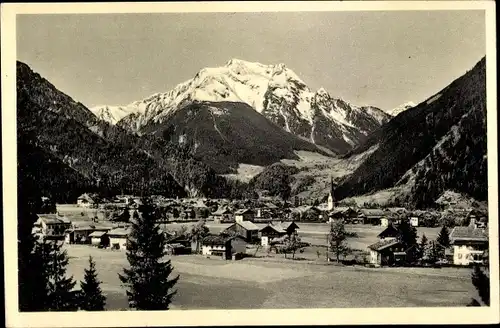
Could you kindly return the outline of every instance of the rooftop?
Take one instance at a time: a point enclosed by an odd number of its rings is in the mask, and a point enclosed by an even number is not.
[[[59,214],[37,214],[37,216],[47,224],[71,224],[71,221],[67,218],[63,216],[57,215]]]
[[[394,239],[390,239],[388,240],[382,240],[373,244],[369,246],[369,248],[376,251],[380,251],[387,248],[397,244],[400,242]]]
[[[226,242],[232,238],[224,236],[218,235],[209,235],[202,239],[202,244],[209,245],[225,245]]]
[[[108,235],[109,236],[128,236],[130,233],[130,228],[116,228],[111,230],[107,233]]]
[[[235,212],[236,215],[247,214],[252,214],[253,212],[249,209],[240,209],[236,211]]]
[[[224,208],[218,208],[215,212],[211,213],[214,215],[218,215],[229,214],[232,212],[227,209],[228,208],[222,207]]]
[[[385,215],[386,213],[384,210],[380,209],[362,209],[360,210],[361,214],[362,214],[366,216],[380,216],[380,217]]]
[[[241,221],[236,223],[238,224],[247,230],[259,230],[259,227],[252,222],[248,221]]]
[[[468,226],[469,227],[454,227],[450,234],[450,239],[452,242],[457,241],[482,241],[487,242],[488,238],[487,233],[482,229],[472,227]]]
[[[89,233],[89,237],[101,237],[107,233],[107,231],[95,231],[90,234]]]

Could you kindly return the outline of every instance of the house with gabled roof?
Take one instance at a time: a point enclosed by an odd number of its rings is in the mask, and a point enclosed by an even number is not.
[[[234,223],[221,232],[221,234],[226,235],[238,235],[244,238],[246,242],[252,243],[258,240],[259,227],[250,221],[240,221]]]
[[[475,263],[483,263],[483,258],[485,253],[488,249],[488,236],[486,230],[475,227],[475,222],[472,218],[471,223],[468,227],[462,227],[460,226],[454,227],[450,234],[450,243],[453,249],[453,263],[456,265],[469,265]]]
[[[369,246],[368,247],[370,254],[370,263],[378,266],[389,265],[397,265],[405,262],[407,253],[412,248],[406,249],[398,237],[402,234],[399,229],[391,223],[378,235],[379,241]]]
[[[240,209],[236,210],[234,214],[235,220],[237,222],[248,221],[252,221],[254,217],[254,213],[252,210],[245,208],[244,209]]]
[[[129,235],[131,231],[131,229],[126,227],[118,227],[107,232],[107,234],[109,238],[109,244],[112,249],[125,250],[127,249],[127,240]]]
[[[201,244],[201,250],[203,255],[208,256],[218,256],[223,259],[228,260],[232,259],[236,255],[241,255],[246,253],[246,248],[247,244],[244,239],[240,236],[212,235],[208,235],[202,239]]]
[[[397,239],[390,238],[388,239],[383,239],[373,244],[368,247],[370,252],[370,263],[378,266],[389,265],[394,265],[399,263],[403,263],[406,257],[406,253],[404,248],[401,242]]]
[[[107,231],[97,230],[91,233],[90,233],[88,237],[89,237],[91,245],[93,246],[102,247],[109,247],[110,243],[110,239],[108,235],[107,236]]]
[[[279,239],[285,236],[289,236],[296,232],[299,228],[296,223],[292,221],[293,222],[286,222],[272,223],[267,225],[263,228],[259,230],[259,235],[261,239],[261,245],[264,246],[270,245],[268,244],[275,239]]]
[[[111,227],[93,224],[85,223],[83,224],[75,224],[67,230],[65,238],[67,243],[72,244],[91,244],[92,241],[90,235],[95,232],[106,232],[112,229]]]
[[[77,198],[77,205],[81,207],[91,207],[95,205],[96,203],[96,201],[95,196],[87,193],[85,193],[83,194]]]
[[[377,238],[382,239],[395,239],[399,237],[400,233],[399,229],[394,225],[393,224],[389,224],[383,231],[378,234]]]
[[[362,219],[364,224],[368,224],[379,225],[381,224],[381,219],[387,217],[388,217],[388,212],[382,209],[361,209],[359,213],[359,218]]]
[[[33,228],[33,232],[38,238],[46,240],[58,240],[63,241],[65,240],[66,232],[70,229],[72,224],[70,220],[66,217],[58,214],[37,214],[38,220],[34,224]]]
[[[225,222],[230,221],[232,220],[233,212],[225,206],[221,207],[219,207],[216,211],[212,213],[214,220],[221,222]]]

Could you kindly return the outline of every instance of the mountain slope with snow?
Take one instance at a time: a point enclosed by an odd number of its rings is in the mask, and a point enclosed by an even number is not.
[[[158,93],[140,101],[137,101],[125,106],[102,106],[91,109],[98,117],[142,135],[149,125],[156,125],[166,121],[179,109],[195,101],[220,102],[240,102],[245,103],[285,130],[318,145],[324,146],[338,153],[344,153],[360,143],[368,135],[390,119],[390,115],[375,107],[360,107],[332,97],[322,88],[314,92],[290,69],[283,64],[265,65],[232,58],[225,66],[214,68],[204,68],[197,73],[194,78],[178,85],[173,89],[165,93]]]
[[[418,105],[411,101],[400,105],[400,106],[397,107],[390,110],[387,110],[387,114],[388,114],[394,117],[403,112],[407,110],[416,106]]]

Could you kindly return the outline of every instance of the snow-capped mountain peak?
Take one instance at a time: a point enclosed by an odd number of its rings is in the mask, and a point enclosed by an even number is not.
[[[178,85],[166,93],[158,93],[125,106],[102,106],[91,109],[97,116],[114,124],[118,124],[135,132],[140,132],[142,128],[151,123],[160,124],[169,118],[174,112],[195,101],[218,102],[244,102],[287,131],[308,139],[315,143],[321,139],[318,134],[327,134],[323,139],[342,139],[341,143],[335,142],[334,149],[342,151],[357,143],[361,136],[378,127],[383,120],[340,99],[335,99],[322,87],[314,93],[295,72],[282,63],[269,65],[233,58],[226,62],[224,66],[203,68],[193,78]],[[315,127],[318,123],[322,127]]]
[[[392,116],[396,116],[402,112],[407,110],[416,106],[416,105],[418,105],[411,101],[410,101],[390,110],[386,110],[388,111],[386,112]]]

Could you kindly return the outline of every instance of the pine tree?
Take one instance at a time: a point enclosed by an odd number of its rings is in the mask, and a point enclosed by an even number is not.
[[[44,256],[47,260],[48,274],[48,289],[49,293],[48,297],[49,301],[49,310],[58,311],[76,311],[78,308],[78,302],[75,291],[72,290],[76,284],[72,276],[68,277],[66,275],[66,266],[68,265],[69,259],[66,250],[62,250],[62,243],[54,242],[43,242],[44,244],[49,245],[49,253]]]
[[[199,249],[201,240],[209,234],[209,230],[206,226],[204,221],[202,219],[201,221],[194,225],[189,235],[192,242],[196,243],[196,253],[198,253],[200,248]]]
[[[406,260],[409,264],[414,262],[416,253],[418,252],[417,247],[417,232],[415,227],[411,226],[408,219],[402,219],[400,224],[398,228],[400,232],[399,239],[405,249],[407,254]]]
[[[84,270],[84,281],[80,282],[81,291],[80,294],[80,309],[87,311],[103,311],[106,303],[106,299],[102,292],[95,267],[95,263],[90,255],[89,257],[89,268]]]
[[[330,250],[335,253],[337,262],[340,262],[340,256],[342,255],[344,256],[348,254],[350,250],[347,244],[347,240],[348,234],[346,230],[345,231],[345,226],[343,220],[336,220],[330,224],[330,231],[328,237]]]
[[[130,267],[123,270],[123,274],[118,274],[121,281],[125,286],[130,308],[141,310],[168,310],[173,297],[177,291],[172,291],[180,276],[168,280],[174,270],[170,260],[163,259],[166,254],[165,246],[166,244],[166,236],[160,230],[154,219],[154,209],[147,201],[139,207],[139,213],[138,218],[132,222],[132,228],[127,243],[127,257]]]
[[[427,258],[429,262],[430,263],[434,264],[443,257],[443,249],[440,244],[435,241],[431,241],[427,250]]]
[[[436,239],[439,244],[445,248],[449,247],[450,245],[450,241],[449,234],[448,230],[446,226],[443,226],[440,231]]]
[[[428,240],[425,234],[423,234],[421,238],[421,239],[418,250],[418,256],[420,260],[423,260],[424,256],[425,258],[425,253],[428,246]]]
[[[33,167],[28,165],[28,161],[19,161],[18,174],[18,217],[17,221],[18,229],[18,233],[17,237],[18,243],[18,279],[19,311],[45,311],[48,307],[48,302],[47,297],[48,293],[47,286],[48,276],[46,265],[41,256],[42,250],[32,232],[33,226],[38,218],[36,214],[39,213],[42,203],[41,195],[38,188],[38,184],[34,180]]]

